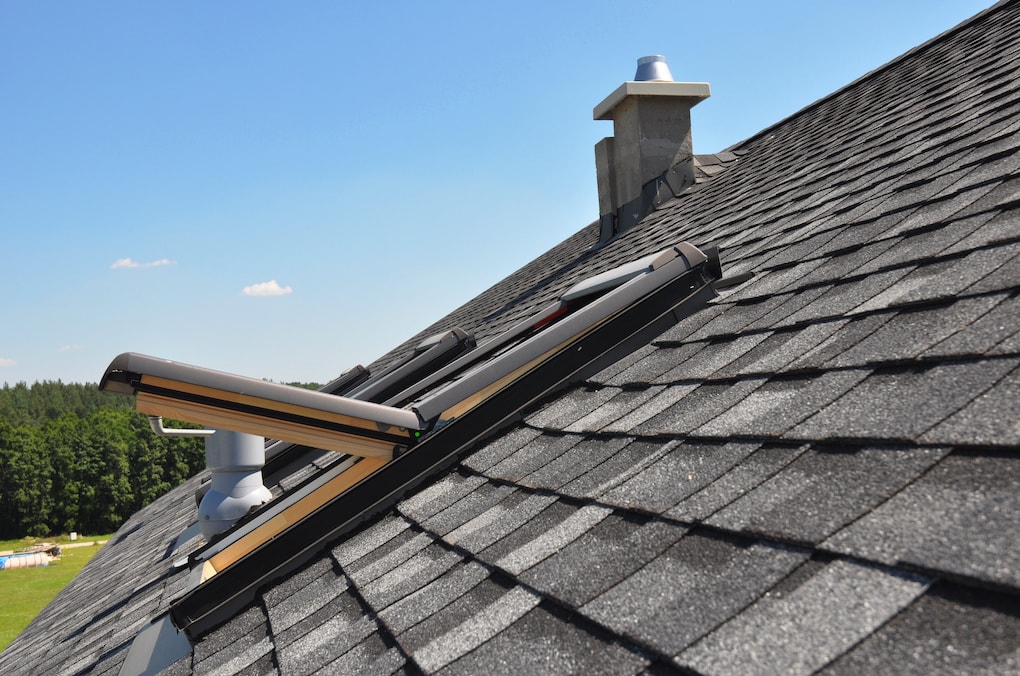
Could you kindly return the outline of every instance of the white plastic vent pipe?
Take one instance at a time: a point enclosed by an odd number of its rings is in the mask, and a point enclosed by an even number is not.
[[[223,430],[209,429],[184,429],[163,427],[161,416],[149,416],[150,425],[154,433],[161,436],[205,436],[206,467],[211,473],[211,481],[199,504],[199,527],[206,540],[224,531],[255,507],[271,500],[273,495],[264,485],[261,471],[265,462],[265,437]]]
[[[216,433],[206,438],[205,446],[207,467],[212,475],[210,488],[199,503],[199,524],[202,533],[207,540],[225,530],[255,507],[271,500],[272,494],[264,485],[261,471],[265,461],[264,437],[217,429]]]

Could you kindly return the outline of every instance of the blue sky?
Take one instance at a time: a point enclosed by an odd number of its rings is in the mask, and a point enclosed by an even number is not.
[[[812,2],[441,2],[38,2],[0,1],[0,382],[96,382],[116,354],[133,351],[275,381],[327,381],[352,364],[368,363],[598,217],[593,145],[612,132],[611,123],[592,121],[592,108],[624,81],[633,78],[637,57],[664,53],[676,80],[709,81],[714,95],[692,111],[695,152],[714,153],[746,138],[991,5],[990,0]]]

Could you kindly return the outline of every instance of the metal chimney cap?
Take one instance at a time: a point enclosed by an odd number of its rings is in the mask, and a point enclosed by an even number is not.
[[[666,62],[666,57],[662,55],[651,55],[639,58],[637,62],[638,66],[635,76],[634,81],[655,81],[674,82],[673,77]]]

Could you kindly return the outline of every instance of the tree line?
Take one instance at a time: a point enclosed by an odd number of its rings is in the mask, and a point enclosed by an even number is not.
[[[22,383],[0,389],[0,539],[50,535],[74,531],[93,534],[114,532],[127,517],[204,468],[204,443],[201,438],[161,437],[152,433],[147,416],[134,412],[132,397],[101,392],[95,384],[65,384],[59,381],[48,381],[28,386]]]

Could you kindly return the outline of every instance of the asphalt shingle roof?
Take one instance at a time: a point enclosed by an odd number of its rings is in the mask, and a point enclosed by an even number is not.
[[[210,673],[411,672],[627,673],[686,670],[705,673],[1020,672],[1020,170],[1020,3],[1004,2],[724,153],[699,159],[699,182],[602,248],[595,223],[399,347],[377,366],[391,363],[424,337],[457,324],[484,340],[534,311],[579,280],[682,240],[721,245],[726,273],[754,272],[754,276],[621,361],[526,412],[521,421],[463,457],[458,465],[287,578],[262,590],[256,604],[205,636],[169,671]],[[194,520],[194,479],[135,515],[49,608],[0,657],[0,670],[111,673],[120,669],[134,635],[186,587],[187,568],[172,567],[198,540],[177,538]]]

